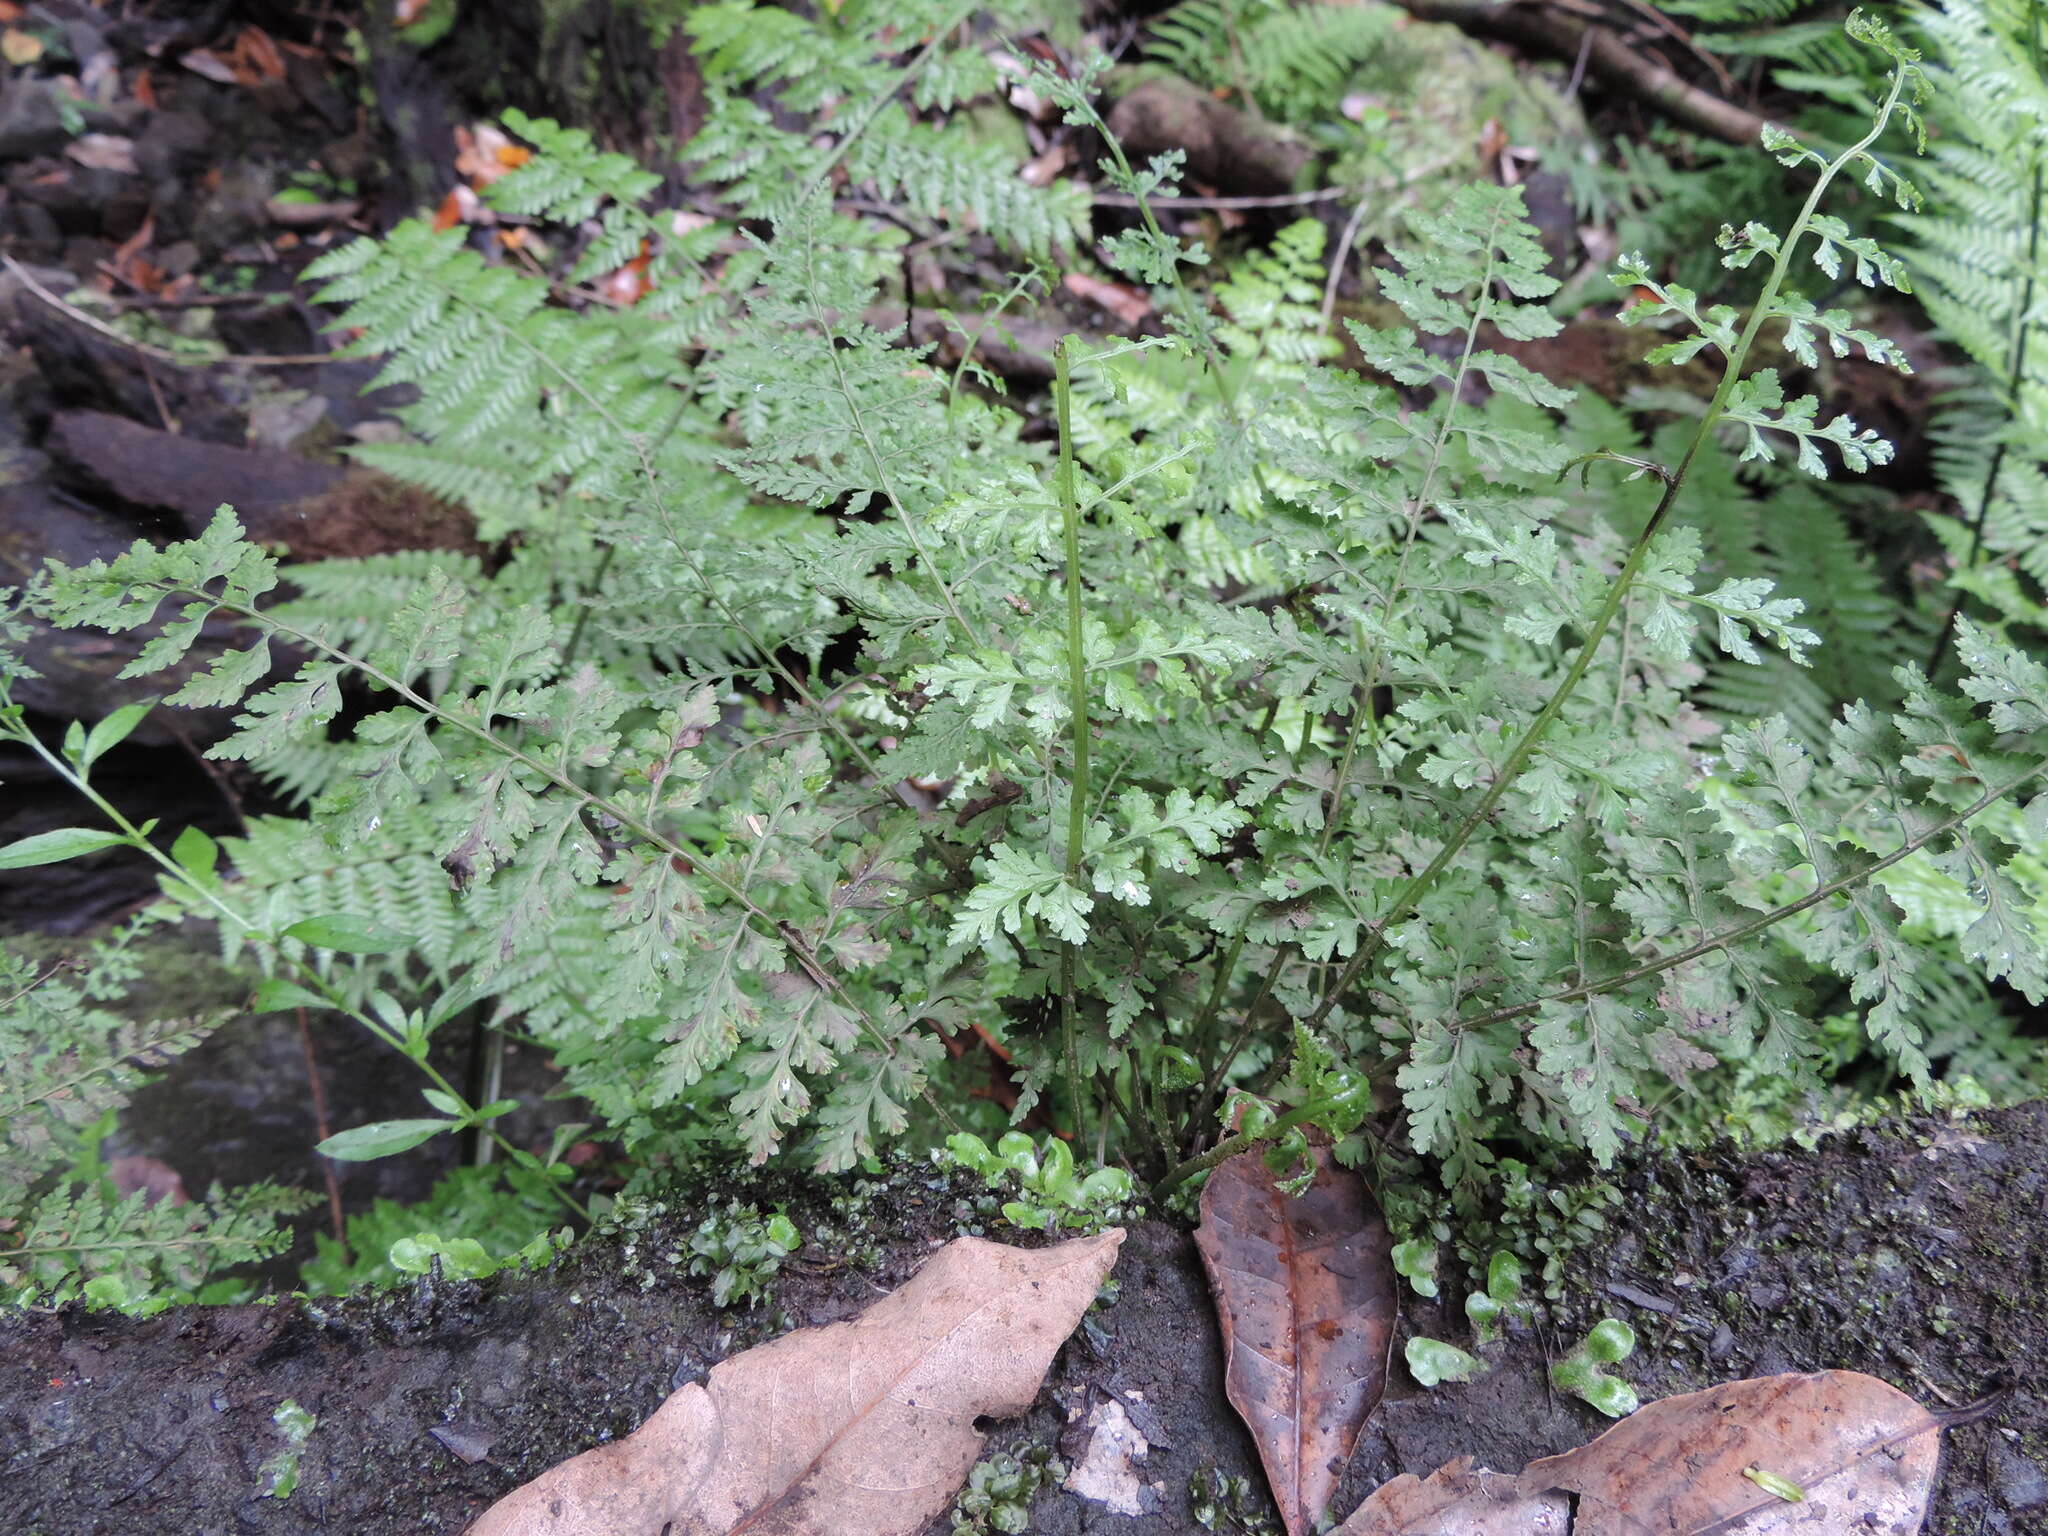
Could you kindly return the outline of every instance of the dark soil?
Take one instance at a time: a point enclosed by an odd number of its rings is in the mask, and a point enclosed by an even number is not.
[[[496,1497],[564,1457],[633,1429],[673,1387],[781,1328],[844,1319],[908,1276],[935,1244],[984,1219],[968,1184],[904,1168],[879,1185],[816,1184],[782,1192],[811,1242],[762,1310],[721,1316],[669,1256],[693,1222],[687,1202],[639,1232],[590,1238],[546,1272],[471,1284],[424,1284],[380,1297],[177,1312],[141,1323],[72,1309],[0,1320],[0,1484],[9,1490],[5,1530],[56,1536],[148,1530],[389,1533],[457,1530]],[[1948,1433],[1931,1530],[1939,1536],[2010,1536],[2048,1530],[2048,1402],[2037,1367],[2048,1349],[2048,1104],[1959,1119],[1928,1119],[1829,1136],[1816,1150],[1673,1152],[1642,1158],[1620,1175],[1625,1216],[1612,1243],[1576,1253],[1551,1321],[1495,1347],[1490,1374],[1470,1385],[1422,1392],[1401,1372],[1360,1444],[1336,1508],[1348,1511],[1381,1481],[1468,1454],[1502,1469],[1585,1442],[1606,1422],[1548,1388],[1545,1365],[1599,1316],[1627,1317],[1642,1341],[1623,1371],[1649,1399],[1748,1375],[1842,1367],[1870,1371],[1939,1409],[1995,1399],[1987,1416]],[[1190,1238],[1176,1227],[1145,1221],[1131,1232],[1114,1277],[1118,1291],[1069,1341],[1029,1415],[995,1427],[991,1448],[1060,1442],[1071,1460],[1086,1410],[1114,1394],[1151,1447],[1136,1465],[1148,1512],[1122,1516],[1059,1490],[1040,1494],[1032,1531],[1174,1536],[1198,1531],[1188,1488],[1219,1473],[1260,1482],[1250,1440],[1222,1398],[1217,1331]],[[261,1496],[258,1467],[283,1444],[270,1416],[287,1396],[319,1416],[289,1501]],[[1436,1305],[1407,1297],[1404,1330],[1459,1339]],[[1256,1491],[1251,1506],[1214,1529],[1273,1530],[1271,1509]]]

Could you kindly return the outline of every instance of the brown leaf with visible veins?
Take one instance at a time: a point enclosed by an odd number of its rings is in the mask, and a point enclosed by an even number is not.
[[[850,1322],[799,1331],[733,1357],[675,1393],[634,1434],[566,1461],[496,1503],[469,1531],[478,1536],[911,1536],[947,1506],[982,1450],[976,1416],[1009,1416],[1029,1407],[1055,1354],[1096,1296],[1125,1234],[1116,1230],[1034,1251],[963,1237],[942,1247],[909,1282]]]
[[[1425,1481],[1406,1473],[1384,1484],[1331,1536],[1566,1536],[1572,1529],[1569,1499],[1554,1491],[1528,1497],[1521,1492],[1515,1475],[1474,1468],[1469,1455],[1441,1467]]]
[[[1531,1463],[1520,1475],[1470,1471],[1469,1458],[1449,1464],[1424,1483],[1407,1474],[1382,1486],[1333,1536],[1516,1536],[1550,1530],[1580,1536],[1888,1536],[1912,1536],[1922,1528],[1938,1459],[1941,1422],[1911,1398],[1875,1378],[1846,1370],[1745,1380],[1649,1404],[1583,1448]],[[1577,1515],[1560,1521],[1561,1491],[1577,1494]]]
[[[1522,1490],[1561,1489],[1579,1493],[1575,1536],[1635,1536],[1636,1532],[1707,1533],[1729,1529],[1744,1517],[1743,1536],[1796,1527],[1812,1536],[1909,1536],[1923,1524],[1938,1457],[1940,1422],[1909,1396],[1867,1374],[1839,1371],[1751,1379],[1661,1401],[1634,1414],[1585,1447],[1529,1464],[1521,1476]],[[1804,1499],[1790,1502],[1757,1481],[1752,1469],[1803,1491]]]
[[[1225,1344],[1227,1396],[1252,1431],[1289,1536],[1312,1530],[1335,1490],[1365,1422],[1384,1391],[1397,1307],[1390,1238],[1380,1212],[1357,1175],[1338,1166],[1328,1147],[1314,1147],[1312,1183],[1300,1198],[1287,1196],[1257,1150],[1241,1154],[1217,1166],[1203,1192],[1197,1241],[1216,1299]]]

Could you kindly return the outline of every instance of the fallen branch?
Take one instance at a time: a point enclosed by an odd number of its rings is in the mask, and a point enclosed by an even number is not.
[[[1471,32],[1511,42],[1523,48],[1575,60],[1585,49],[1587,71],[1607,86],[1654,106],[1684,126],[1737,144],[1754,144],[1764,125],[1764,118],[1689,83],[1662,64],[1636,53],[1604,27],[1567,15],[1508,0],[1399,0],[1406,10],[1421,19],[1453,23]]]

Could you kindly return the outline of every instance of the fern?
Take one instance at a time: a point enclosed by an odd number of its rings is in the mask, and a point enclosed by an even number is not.
[[[1358,65],[1376,55],[1394,31],[1400,15],[1394,7],[1378,4],[1343,5],[1285,0],[1182,0],[1149,26],[1145,47],[1150,57],[1198,85],[1234,90],[1258,111],[1285,122],[1306,124],[1331,111]]]
[[[1671,329],[1656,355],[1708,369],[1712,394],[1646,444],[1625,411],[1583,404],[1489,343],[1553,335],[1555,280],[1516,188],[1467,186],[1409,220],[1377,274],[1389,324],[1350,327],[1364,371],[1323,367],[1321,230],[1303,223],[1204,293],[1188,279],[1208,254],[1167,234],[1149,205],[1177,166],[1132,167],[1110,138],[1105,175],[1140,215],[1101,250],[1171,318],[1167,337],[1057,347],[1049,431],[951,382],[873,313],[899,266],[899,234],[834,194],[834,174],[897,186],[879,164],[923,133],[893,102],[959,39],[923,9],[886,45],[867,12],[831,25],[724,4],[691,19],[720,95],[709,154],[753,227],[663,271],[693,318],[569,307],[415,229],[343,261],[375,344],[409,347],[422,445],[466,474],[481,440],[465,350],[495,336],[520,354],[489,406],[519,437],[501,464],[522,537],[497,571],[434,562],[373,622],[346,595],[400,574],[378,567],[273,605],[283,575],[224,512],[199,539],[43,577],[32,601],[57,622],[127,631],[173,614],[135,670],[171,666],[216,612],[251,636],[173,698],[239,707],[216,756],[297,767],[332,746],[295,874],[267,824],[233,850],[246,869],[165,872],[181,901],[211,903],[288,982],[348,1009],[429,1071],[432,1030],[470,1001],[537,1041],[641,1157],[801,1149],[829,1169],[983,1109],[946,1088],[945,1037],[974,1025],[1009,1052],[1020,1100],[1175,1185],[1261,1132],[1204,1142],[1218,1104],[1277,1081],[1264,1130],[1295,1152],[1312,1124],[1360,1156],[1375,1074],[1401,1097],[1400,1135],[1469,1193],[1515,1137],[1616,1152],[1659,1095],[1718,1059],[1794,1076],[1831,1048],[1805,993],[1843,987],[1874,1050],[1909,1076],[1933,1073],[1930,978],[1968,973],[2032,998],[2048,987],[2019,826],[2038,824],[2048,744],[2040,666],[1985,627],[1962,628],[1962,694],[1942,692],[1871,641],[1885,596],[1831,501],[1784,489],[1885,461],[1890,445],[1754,364],[1762,332],[1811,365],[1824,347],[1900,367],[1898,348],[1801,284],[1902,287],[1891,253],[1822,209],[1841,177],[1911,200],[1877,136],[1914,116],[1915,60],[1880,23],[1855,24],[1890,72],[1876,124],[1832,154],[1776,133],[1768,144],[1811,193],[1789,225],[1726,228],[1720,258],[1756,295],[1743,312],[1624,259],[1632,321]],[[626,183],[565,142],[566,174],[536,158],[531,203],[627,229]],[[1811,673],[1801,718],[1709,719],[1702,699]],[[1077,127],[1100,132],[1094,60],[1026,82]],[[1029,244],[1021,211],[935,181],[924,190]],[[777,127],[744,89],[831,113],[821,143]],[[431,1132],[487,1118],[437,1080]],[[1892,894],[1940,878],[1944,928]],[[388,906],[417,937],[368,913],[293,915],[327,901]],[[1726,428],[1748,464],[1705,468]],[[425,897],[439,867],[455,932]],[[372,873],[322,864],[313,835]]]
[[[150,1311],[195,1294],[211,1275],[281,1252],[288,1239],[277,1221],[309,1204],[304,1196],[264,1182],[228,1192],[215,1188],[199,1202],[151,1204],[145,1190],[122,1198],[98,1178],[71,1171],[97,1164],[97,1146],[79,1139],[123,1104],[153,1069],[198,1045],[222,1020],[218,1017],[134,1022],[104,1005],[123,999],[135,976],[126,948],[142,929],[133,924],[102,943],[77,968],[41,967],[0,951],[0,1101],[0,1287],[12,1300],[56,1303],[82,1294],[92,1303]]]
[[[1980,382],[1958,394],[1935,428],[1941,480],[1968,521],[1931,520],[1960,567],[1956,585],[2004,617],[2040,627],[2040,594],[2048,584],[2048,485],[2038,467],[2048,440],[2048,348],[2038,344],[2048,317],[2048,261],[2039,246],[2044,174],[2048,174],[2048,85],[2040,61],[2041,18],[2027,0],[1962,0],[1919,18],[1934,53],[1941,132],[1924,176],[1930,191],[1929,210],[1897,218],[1914,240],[1907,257],[1929,317],[1977,366]]]

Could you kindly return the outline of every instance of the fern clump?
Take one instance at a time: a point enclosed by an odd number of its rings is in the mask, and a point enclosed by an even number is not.
[[[97,1140],[104,1123],[154,1069],[200,1044],[222,1021],[218,1016],[135,1021],[115,1011],[139,978],[130,946],[145,924],[133,923],[101,941],[77,961],[43,966],[0,952],[0,1057],[8,1066],[0,1082],[0,1294],[12,1301],[61,1302],[81,1295],[91,1304],[151,1312],[204,1294],[209,1277],[282,1251],[289,1238],[278,1222],[311,1203],[303,1194],[264,1181],[232,1190],[213,1189],[196,1202],[153,1201],[145,1189],[121,1196],[99,1166]]]
[[[963,1090],[947,1050],[989,1049],[1016,1119],[1036,1112],[1173,1188],[1234,1148],[1324,1130],[1360,1160],[1377,1087],[1400,1108],[1378,1138],[1472,1193],[1513,1141],[1616,1154],[1662,1097],[1726,1063],[1800,1079],[1833,1044],[1809,997],[1844,994],[1870,1047],[1910,1079],[1930,1077],[1933,1002],[1961,983],[2048,992],[2019,846],[2042,829],[2048,674],[1992,628],[1961,626],[1959,689],[1828,653],[1871,588],[1821,513],[1808,532],[1762,534],[1716,441],[1730,437],[1744,471],[1811,482],[1885,462],[1891,445],[1756,363],[1765,328],[1808,366],[1825,350],[1902,368],[1900,349],[1802,283],[1903,287],[1899,263],[1823,206],[1841,176],[1910,202],[1879,135],[1916,122],[1917,59],[1875,21],[1854,28],[1890,72],[1873,125],[1832,156],[1775,133],[1766,144],[1809,190],[1791,223],[1723,230],[1726,269],[1758,278],[1746,310],[1713,303],[1628,257],[1629,320],[1671,330],[1660,357],[1710,368],[1711,397],[1651,439],[1496,347],[1555,334],[1555,280],[1517,188],[1470,185],[1410,219],[1376,275],[1390,324],[1348,323],[1362,369],[1330,368],[1320,226],[1300,223],[1201,293],[1186,278],[1208,255],[1166,233],[1149,204],[1178,177],[1175,155],[1134,168],[1110,136],[1101,174],[1139,210],[1101,254],[1169,318],[1164,336],[1058,344],[1046,431],[950,374],[877,312],[898,264],[895,237],[833,195],[831,172],[914,202],[919,126],[895,115],[898,89],[938,110],[988,83],[937,29],[907,64],[881,62],[871,33],[727,3],[689,20],[719,95],[706,153],[756,229],[674,238],[628,169],[553,127],[516,121],[542,152],[491,194],[618,254],[652,248],[658,304],[578,307],[417,227],[327,258],[328,296],[420,393],[400,469],[467,500],[510,546],[496,567],[432,557],[281,570],[224,509],[200,539],[40,576],[28,600],[60,624],[156,632],[132,671],[170,666],[216,614],[249,635],[168,701],[239,707],[239,727],[211,755],[250,762],[308,803],[306,827],[259,822],[226,855],[167,859],[167,899],[220,920],[271,978],[261,1002],[344,1007],[422,1066],[433,1111],[334,1138],[357,1156],[494,1120],[432,1073],[428,1042],[463,1007],[539,1042],[628,1151],[652,1161],[728,1149],[846,1169],[900,1135],[1001,1134],[1001,1117]],[[1027,82],[1072,123],[1099,132],[1095,64]],[[764,124],[740,83],[834,115],[825,145]],[[929,192],[1023,252],[1037,237],[958,189]],[[1783,715],[1734,708],[1810,671],[1833,667]],[[1893,893],[1944,881],[1944,930],[1930,934]],[[1778,589],[1771,569],[1853,577],[1834,591]],[[557,1160],[507,1148],[552,1180]]]

